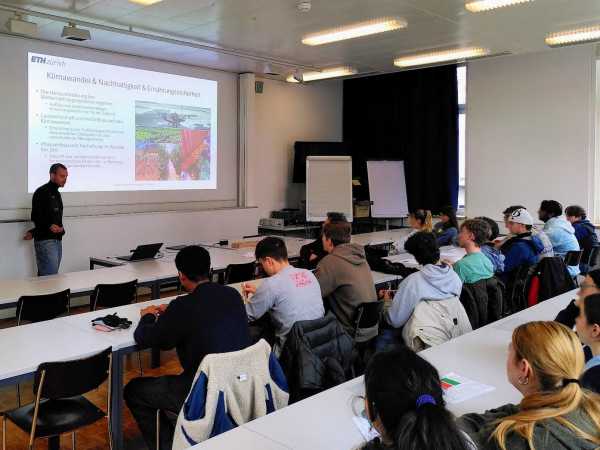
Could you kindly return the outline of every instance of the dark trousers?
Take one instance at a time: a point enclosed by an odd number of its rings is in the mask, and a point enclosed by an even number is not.
[[[149,449],[154,450],[170,450],[172,445],[175,423],[164,415],[165,411],[178,415],[188,394],[190,387],[189,383],[180,376],[164,376],[160,377],[141,377],[131,380],[124,389],[124,399],[135,419]],[[156,449],[156,416],[157,410],[162,410],[160,424],[160,449]]]

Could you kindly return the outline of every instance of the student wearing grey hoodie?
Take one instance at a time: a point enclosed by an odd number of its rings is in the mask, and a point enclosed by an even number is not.
[[[584,355],[578,338],[572,330],[556,322],[529,322],[514,329],[508,352],[506,370],[508,381],[524,396],[519,405],[508,404],[481,414],[467,414],[458,419],[458,426],[468,433],[480,450],[594,450],[600,447],[600,396],[581,388],[579,378],[584,367]]]
[[[360,245],[351,243],[351,225],[344,221],[325,223],[322,237],[324,250],[328,253],[318,264],[315,273],[321,289],[321,293],[327,305],[333,312],[339,321],[349,333],[353,335],[353,321],[357,308],[361,303],[378,301],[371,269],[367,262],[364,247]]]
[[[394,328],[400,328],[409,320],[417,304],[422,300],[441,300],[459,296],[462,289],[462,282],[450,265],[440,264],[440,254],[435,235],[425,232],[418,232],[407,240],[405,244],[406,251],[415,257],[418,263],[422,266],[421,270],[410,275],[401,283],[385,314],[385,318],[388,324]],[[390,294],[386,294],[388,300]]]

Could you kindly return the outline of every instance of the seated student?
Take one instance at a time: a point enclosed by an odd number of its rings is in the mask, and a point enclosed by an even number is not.
[[[407,252],[414,256],[417,262],[422,266],[421,270],[410,275],[401,282],[384,316],[386,321],[392,327],[397,329],[403,326],[410,318],[417,304],[423,299],[432,300],[443,300],[460,295],[462,288],[462,282],[452,267],[444,263],[440,263],[440,251],[433,233],[419,232],[408,239],[405,245]],[[389,292],[384,292],[385,299],[389,301]]]
[[[541,449],[562,450],[596,450],[600,444],[600,396],[581,388],[579,378],[584,366],[583,354],[579,340],[573,331],[556,322],[530,322],[516,328],[513,333],[506,365],[508,381],[524,396],[519,405],[508,404],[481,414],[468,414],[458,419],[459,426],[471,436],[480,449],[525,450]]]
[[[486,243],[491,232],[488,224],[481,220],[474,219],[467,220],[461,225],[460,232],[458,236],[458,243],[468,253],[462,259],[453,264],[453,268],[463,283],[471,284],[479,281],[488,279],[494,277],[494,268],[492,263],[488,257],[481,251],[481,246]]]
[[[440,213],[440,221],[434,225],[434,233],[436,236],[438,245],[441,246],[453,245],[459,231],[459,227],[454,208],[451,206],[445,206]]]
[[[559,256],[564,258],[569,251],[580,251],[579,244],[575,235],[575,231],[573,227],[565,218],[561,217],[563,213],[562,205],[558,202],[553,200],[543,200],[538,211],[539,219],[545,223],[544,230],[550,239],[552,243],[555,255]],[[580,271],[579,266],[568,266],[568,271],[572,277],[579,275]]]
[[[319,236],[316,240],[308,244],[302,246],[299,253],[299,266],[309,270],[314,270],[321,259],[327,255],[327,252],[323,249],[322,238],[322,229],[325,224],[333,222],[346,222],[347,220],[343,213],[333,212],[328,212],[326,219],[323,223],[321,229]]]
[[[481,216],[474,219],[485,221],[490,228],[490,233],[486,242],[481,247],[481,252],[489,258],[493,266],[495,274],[501,274],[504,270],[504,263],[505,257],[500,250],[496,248],[495,241],[499,235],[499,228],[497,222],[490,218]]]
[[[577,333],[582,343],[588,347],[591,351],[591,358],[587,361],[584,369],[584,373],[581,379],[582,386],[595,392],[600,394],[600,294],[593,294],[584,298],[581,303],[580,314],[577,318],[576,323]]]
[[[600,245],[598,239],[594,225],[587,219],[585,210],[580,206],[573,205],[575,206],[570,206],[565,209],[565,214],[567,221],[571,223],[575,231],[575,236],[580,246],[584,251],[580,265],[580,269],[582,273],[586,273],[589,269],[588,264],[588,260],[593,248]]]
[[[523,265],[535,265],[538,261],[538,257],[543,249],[543,245],[538,237],[532,235],[533,219],[526,209],[518,209],[512,212],[507,222],[507,227],[512,236],[502,244],[501,250],[505,257],[505,268],[502,278],[506,281],[513,272]]]
[[[399,240],[393,243],[394,248],[399,252],[402,253],[406,251],[404,245],[409,238],[418,232],[422,231],[431,233],[433,231],[432,216],[431,212],[428,210],[418,209],[409,213],[408,219],[409,225],[411,228],[411,232],[403,237]]]
[[[377,296],[371,271],[366,259],[364,248],[360,245],[351,243],[351,225],[347,222],[333,222],[325,225],[323,229],[323,247],[328,254],[318,264],[315,275],[320,285],[321,293],[327,304],[347,331],[352,333],[353,327],[353,321],[357,307],[362,303],[377,301]]]
[[[175,260],[181,284],[188,294],[174,299],[169,305],[149,306],[140,311],[141,319],[134,333],[134,339],[140,348],[155,347],[164,350],[175,348],[183,370],[179,375],[168,375],[157,377],[137,377],[128,383],[124,391],[124,398],[136,421],[149,448],[156,449],[156,410],[167,410],[178,414],[189,392],[198,367],[205,355],[242,350],[250,344],[248,321],[241,296],[235,289],[209,281],[210,256],[207,250],[198,246],[187,246],[178,253]],[[173,437],[173,425],[166,419],[161,422],[160,449],[170,449]]]
[[[579,316],[580,312],[579,308],[583,299],[589,295],[600,294],[600,269],[594,269],[588,273],[580,284],[576,299],[572,300],[567,307],[560,311],[555,319],[555,321],[559,322],[572,329],[575,325],[576,319]]]
[[[452,415],[446,408],[438,372],[430,363],[406,347],[401,347],[388,352],[381,352],[374,355],[367,366],[364,378],[365,388],[365,414],[380,436],[364,445],[363,450],[402,450],[407,449],[468,450],[475,448],[468,436],[459,430]]]
[[[531,230],[532,235],[537,237],[543,245],[543,251],[539,254],[538,259],[539,260],[546,257],[554,257],[554,252],[552,243],[547,235],[543,230],[533,224]],[[519,209],[527,209],[523,206],[514,205],[516,206],[510,206],[503,211],[505,227],[508,228],[508,220],[513,212]],[[503,241],[499,243],[499,247],[511,237],[509,236]]]
[[[324,308],[319,284],[312,272],[289,265],[287,249],[283,240],[275,237],[266,237],[257,244],[255,252],[256,258],[269,278],[264,279],[258,288],[252,284],[245,282],[242,286],[245,296],[252,295],[246,304],[246,311],[250,320],[257,320],[268,312],[274,325],[277,341],[274,347],[275,354],[279,355],[288,334],[295,322],[303,320],[311,320],[320,318],[324,316]]]

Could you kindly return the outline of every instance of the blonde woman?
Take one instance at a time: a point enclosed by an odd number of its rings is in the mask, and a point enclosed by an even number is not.
[[[600,448],[600,396],[580,388],[579,379],[584,367],[584,356],[579,340],[573,331],[556,322],[531,322],[520,326],[514,330],[507,360],[507,376],[510,383],[524,395],[520,405],[506,405],[482,414],[468,414],[459,418],[459,426],[471,436],[482,450],[591,450]]]
[[[404,245],[409,238],[418,232],[425,231],[423,232],[433,233],[433,224],[431,211],[422,209],[418,209],[409,213],[408,220],[411,230],[409,233],[397,241],[392,244],[398,253],[404,253],[405,251]]]

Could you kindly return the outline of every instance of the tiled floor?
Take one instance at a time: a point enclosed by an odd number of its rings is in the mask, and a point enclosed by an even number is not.
[[[101,421],[93,425],[82,429],[77,432],[77,450],[100,450],[109,449],[107,425],[106,421]],[[161,352],[161,367],[154,369],[150,369],[150,352],[145,350],[142,354],[143,372],[145,376],[154,376],[179,373],[181,369],[175,351]],[[124,438],[126,450],[145,450],[146,448],[136,424],[128,409],[124,410]],[[28,435],[8,422],[7,429],[7,450],[21,450],[27,448],[28,440]],[[0,413],[16,407],[16,390],[14,386],[0,388]],[[140,375],[137,356],[134,352],[125,359],[125,383],[131,379]],[[106,382],[98,389],[86,396],[94,403],[106,411],[107,386]],[[21,403],[25,404],[33,401],[32,382],[21,383]],[[71,435],[62,435],[61,440],[61,449],[71,449]],[[0,320],[0,328],[15,326],[15,321],[11,319]],[[47,449],[47,441],[42,439],[36,442],[35,449]],[[72,308],[72,313],[87,312],[88,307]],[[140,297],[140,301],[147,300]]]

